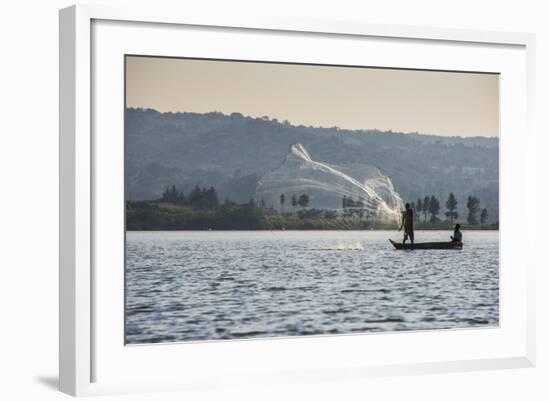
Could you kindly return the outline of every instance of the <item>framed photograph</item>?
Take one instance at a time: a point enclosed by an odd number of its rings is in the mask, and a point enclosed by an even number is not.
[[[534,133],[531,128],[534,36],[526,34],[375,25],[366,23],[260,18],[238,21],[141,9],[116,9],[100,6],[74,6],[60,11],[60,390],[73,395],[202,388],[266,382],[273,383],[534,366],[534,246],[523,233],[533,231],[534,217],[529,205],[536,190]]]

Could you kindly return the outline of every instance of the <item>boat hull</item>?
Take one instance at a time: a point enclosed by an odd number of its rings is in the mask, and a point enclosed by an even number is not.
[[[413,244],[409,243],[404,244],[395,242],[390,239],[389,240],[396,249],[401,250],[411,250],[415,249],[424,250],[460,250],[463,248],[463,244],[460,242],[450,242],[452,241],[444,242],[438,242],[416,243]]]

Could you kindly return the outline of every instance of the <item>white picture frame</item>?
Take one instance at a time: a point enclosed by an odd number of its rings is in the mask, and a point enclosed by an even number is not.
[[[60,11],[60,383],[60,391],[76,396],[124,392],[206,388],[255,382],[286,382],[456,371],[529,367],[535,364],[534,256],[519,258],[517,252],[501,248],[502,322],[498,329],[487,329],[310,338],[157,345],[125,348],[123,342],[110,327],[120,328],[122,317],[120,313],[120,270],[112,277],[100,270],[112,256],[119,259],[122,250],[102,251],[101,242],[114,239],[115,248],[124,245],[106,232],[107,224],[117,224],[117,218],[109,220],[104,208],[106,185],[118,185],[116,179],[108,183],[102,179],[106,170],[116,171],[124,155],[117,151],[118,141],[109,153],[105,143],[94,137],[94,129],[111,127],[118,132],[122,98],[118,98],[121,70],[111,78],[102,73],[112,60],[118,60],[130,38],[137,42],[143,29],[147,30],[147,40],[141,40],[137,53],[176,55],[167,41],[162,49],[154,50],[161,40],[189,28],[219,40],[220,35],[239,35],[245,40],[258,34],[274,44],[265,49],[275,60],[277,49],[290,47],[284,37],[296,43],[320,38],[328,42],[335,37],[342,41],[383,40],[387,46],[414,47],[418,68],[490,71],[503,74],[501,101],[502,144],[501,153],[501,200],[527,206],[526,194],[533,196],[536,191],[536,139],[532,124],[534,76],[534,36],[530,34],[380,25],[357,22],[260,18],[237,20],[215,19],[207,15],[187,15],[184,10],[163,10],[155,8],[114,8],[103,6],[77,5]],[[501,239],[506,245],[515,242],[528,255],[529,242],[518,237],[519,226],[533,233],[534,209],[527,207],[517,215],[506,209],[501,213]],[[434,62],[434,50],[465,55],[462,66],[451,57]],[[455,351],[436,357],[437,346],[457,344]],[[404,63],[386,55],[385,66],[404,67]],[[246,58],[245,54],[237,55],[234,47],[223,52],[227,58]],[[431,351],[417,348],[423,344],[434,344],[434,355],[424,358]],[[291,363],[283,356],[304,355],[301,361]],[[116,91],[112,104],[106,99],[106,89]],[[119,107],[114,118],[104,118],[113,107]],[[342,50],[341,60],[352,57],[350,50]],[[137,369],[138,364],[153,367],[157,371]],[[115,196],[113,214],[121,212]],[[514,192],[512,186],[520,184],[521,193]],[[398,350],[398,356],[389,355],[388,349]],[[180,374],[168,374],[176,365]],[[337,352],[350,348],[362,352]],[[385,50],[380,46],[377,54],[383,56]],[[252,356],[262,354],[263,362]],[[104,304],[115,304],[108,311]],[[518,265],[514,270],[504,265]]]

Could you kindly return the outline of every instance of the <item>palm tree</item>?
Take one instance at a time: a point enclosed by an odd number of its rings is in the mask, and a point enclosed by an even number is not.
[[[423,201],[422,210],[424,217],[424,223],[427,219],[427,217],[430,206],[430,197],[428,196],[426,196]]]
[[[469,224],[473,225],[478,224],[477,215],[479,212],[479,207],[480,201],[477,197],[473,196],[468,196],[467,204],[468,212],[468,216],[467,220]]]
[[[434,223],[438,221],[438,216],[440,208],[440,203],[438,199],[433,195],[432,195],[430,199],[429,211],[431,215],[430,222]]]
[[[481,224],[485,224],[487,222],[488,216],[488,212],[486,208],[483,208],[481,212],[480,220]]]
[[[449,211],[445,213],[446,216],[450,218],[451,224],[452,226],[454,219],[458,218],[458,212],[456,211],[457,207],[457,201],[455,195],[451,192],[446,202],[446,207]]]
[[[293,208],[293,212],[295,213],[295,209],[298,203],[298,202],[297,198],[295,194],[293,194],[291,198],[291,204]]]
[[[416,203],[415,210],[416,221],[419,222],[420,220],[420,216],[422,212],[423,208],[422,201],[421,197],[420,199],[419,197]]]
[[[302,194],[299,198],[298,200],[298,204],[303,208],[307,207],[309,203],[309,196],[306,194]]]

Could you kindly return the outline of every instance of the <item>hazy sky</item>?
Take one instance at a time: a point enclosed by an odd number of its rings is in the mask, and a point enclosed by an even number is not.
[[[228,114],[236,112],[255,117],[267,116],[281,120],[289,120],[292,124],[355,129],[374,129],[424,133],[453,136],[499,136],[499,76],[492,74],[482,74],[303,65],[142,57],[127,56],[126,61],[126,95],[127,107],[153,108],[159,111],[204,112],[218,111]]]

